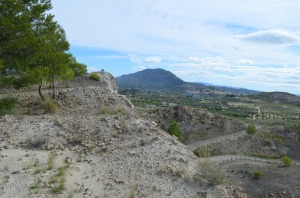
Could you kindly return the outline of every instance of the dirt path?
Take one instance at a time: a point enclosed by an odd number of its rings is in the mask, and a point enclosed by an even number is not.
[[[187,145],[187,148],[192,151],[199,147],[209,145],[215,143],[221,142],[229,140],[235,140],[242,136],[246,135],[246,131],[242,131],[235,133],[222,136],[221,136],[214,138],[206,140],[202,140],[191,144]]]

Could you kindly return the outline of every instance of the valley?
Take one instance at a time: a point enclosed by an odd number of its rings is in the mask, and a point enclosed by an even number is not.
[[[213,162],[219,164],[226,173],[227,176],[235,185],[242,186],[250,197],[295,197],[300,196],[298,187],[298,182],[299,174],[296,173],[300,166],[300,157],[299,153],[300,149],[300,108],[299,97],[288,93],[279,92],[263,93],[239,93],[219,91],[184,91],[146,90],[133,87],[120,88],[120,93],[125,94],[133,103],[141,116],[156,122],[161,129],[166,130],[171,122],[176,121],[181,128],[183,134],[181,140],[192,151],[201,159],[205,159]],[[285,156],[290,156],[293,160],[292,169],[286,171],[281,159]],[[253,135],[246,134],[246,129],[249,124],[254,124],[258,131]],[[262,171],[262,179],[256,182],[252,175],[255,170]],[[210,90],[217,90],[217,88],[209,87]],[[283,171],[291,176],[284,175]],[[289,187],[284,184],[289,182]],[[236,172],[239,166],[241,170]],[[277,175],[274,179],[274,174]]]

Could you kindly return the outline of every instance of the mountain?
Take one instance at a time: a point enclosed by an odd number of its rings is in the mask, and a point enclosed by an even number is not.
[[[264,92],[254,95],[250,95],[249,97],[257,99],[260,99],[266,101],[273,102],[290,103],[296,104],[300,104],[300,97],[293,94],[292,94],[285,92]]]
[[[186,83],[171,72],[161,69],[145,69],[147,70],[140,71],[132,74],[124,75],[121,76],[116,78],[118,86],[121,88],[134,88],[150,90],[181,90],[182,88]]]
[[[169,71],[162,69],[146,69],[132,74],[124,75],[116,78],[117,83],[120,88],[131,88],[149,90],[154,90],[175,91],[179,91],[187,93],[194,95],[201,94],[255,94],[259,92],[251,90],[246,89],[226,87],[214,86],[210,84],[203,83],[196,82],[198,83],[186,82],[184,81]]]

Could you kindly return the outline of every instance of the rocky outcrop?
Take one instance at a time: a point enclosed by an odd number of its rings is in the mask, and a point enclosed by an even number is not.
[[[244,130],[245,126],[243,122],[237,120],[231,119],[226,118],[217,114],[213,114],[209,112],[200,109],[192,108],[184,106],[174,106],[174,107],[154,109],[146,116],[158,123],[158,125],[161,129],[165,130],[169,127],[170,123],[174,121],[178,122],[182,130],[185,143],[191,143],[199,140],[199,136],[202,139],[208,138],[212,138],[218,136],[238,132]]]

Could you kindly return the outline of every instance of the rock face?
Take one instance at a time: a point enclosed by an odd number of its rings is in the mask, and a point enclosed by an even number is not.
[[[72,82],[58,84],[58,97],[57,101],[61,108],[57,113],[37,115],[33,112],[24,114],[6,116],[0,117],[0,197],[6,198],[15,197],[132,197],[166,197],[179,198],[200,197],[209,197],[222,196],[223,190],[208,186],[205,181],[199,182],[194,179],[194,175],[198,173],[196,167],[199,163],[198,159],[180,142],[157,127],[155,123],[143,119],[137,116],[130,101],[124,97],[117,94],[117,87],[114,79],[109,73],[99,72],[101,78],[99,82],[91,80],[86,76],[78,77]],[[31,91],[19,93],[15,93],[26,103],[19,104],[17,111],[21,112],[29,102],[38,98],[37,94]],[[184,120],[188,113],[179,119]],[[186,109],[177,109],[183,113]]]

